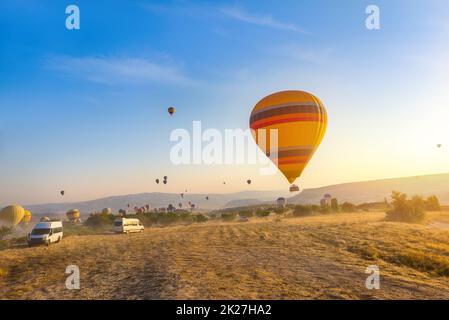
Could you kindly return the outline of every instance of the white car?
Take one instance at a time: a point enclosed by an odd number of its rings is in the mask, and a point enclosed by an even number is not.
[[[62,239],[63,235],[63,227],[61,221],[50,221],[46,222],[39,222],[28,235],[27,240],[29,246],[37,244],[44,244],[48,246],[51,243],[57,243]]]
[[[144,232],[144,227],[140,221],[139,219],[138,219],[117,218],[114,222],[114,231],[118,233]]]

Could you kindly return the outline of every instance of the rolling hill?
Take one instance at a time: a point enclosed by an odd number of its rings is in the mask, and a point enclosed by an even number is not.
[[[368,181],[347,183],[310,189],[306,189],[301,193],[293,197],[289,198],[289,202],[295,204],[318,203],[324,194],[328,193],[337,198],[341,202],[348,201],[357,204],[368,202],[383,201],[385,197],[389,197],[392,191],[400,191],[410,195],[424,195],[422,196],[437,195],[441,203],[446,205],[449,204],[449,174],[437,174],[435,175],[430,175],[409,177]]]

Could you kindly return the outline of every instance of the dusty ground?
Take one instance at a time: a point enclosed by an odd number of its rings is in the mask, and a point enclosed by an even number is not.
[[[384,213],[358,213],[313,217],[281,219],[254,219],[248,223],[211,223],[163,228],[149,228],[142,234],[120,235],[111,234],[67,237],[60,243],[49,247],[17,248],[0,251],[0,298],[7,299],[449,299],[449,230],[446,226],[449,219],[449,213],[432,213],[428,221],[420,225],[383,222]],[[381,268],[381,290],[366,290],[365,285],[365,267],[375,264]],[[81,271],[81,290],[69,290],[65,289],[66,265],[78,265]]]

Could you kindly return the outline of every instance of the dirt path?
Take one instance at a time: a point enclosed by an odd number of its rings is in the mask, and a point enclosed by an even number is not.
[[[410,230],[401,229],[412,227],[380,222],[381,214],[357,214],[332,217],[285,219],[280,222],[268,220],[259,220],[248,223],[209,224],[147,229],[143,234],[74,236],[65,238],[61,243],[46,247],[20,248],[0,251],[0,268],[7,271],[7,275],[0,276],[0,298],[7,299],[318,299],[411,299],[418,298],[449,299],[449,278],[438,276],[389,262],[387,258],[367,258],[354,249],[374,243],[381,250],[390,250],[391,245],[385,242],[390,233],[396,243],[402,237],[409,237]],[[381,272],[381,290],[367,290],[365,286],[365,268],[371,264],[379,265]],[[65,285],[65,270],[68,265],[77,265],[81,272],[81,290],[66,290]],[[417,226],[411,231],[430,232],[429,236],[435,237],[437,231],[426,231],[426,226]],[[439,246],[449,245],[448,237],[444,237]]]

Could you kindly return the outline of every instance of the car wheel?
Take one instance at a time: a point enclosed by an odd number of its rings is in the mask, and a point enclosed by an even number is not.
[[[57,243],[59,243],[61,239],[61,237],[58,237]]]
[[[50,240],[47,240],[46,242],[46,246],[49,246],[50,244]]]

